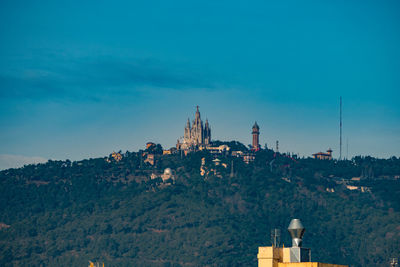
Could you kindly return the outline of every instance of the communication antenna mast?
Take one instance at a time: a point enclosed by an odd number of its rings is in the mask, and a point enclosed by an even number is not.
[[[279,142],[277,139],[276,144],[276,152],[279,152]]]
[[[349,147],[348,142],[348,138],[346,138],[346,159],[348,159],[348,149]]]
[[[274,229],[272,230],[271,231],[271,242],[274,247],[279,247],[280,245],[280,241],[281,233],[280,229]]]
[[[342,158],[342,98],[340,95],[340,151],[339,160],[343,159]]]

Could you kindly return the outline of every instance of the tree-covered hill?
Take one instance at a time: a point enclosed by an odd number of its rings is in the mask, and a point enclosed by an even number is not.
[[[255,161],[247,165],[240,158],[223,155],[216,156],[203,151],[184,156],[179,154],[157,156],[155,167],[144,162],[143,151],[125,153],[119,162],[111,157],[92,159],[75,162],[65,161],[50,161],[44,164],[32,165],[0,172],[0,266],[86,266],[89,260],[104,262],[106,266],[257,266],[257,247],[270,245],[270,231],[274,228],[282,229],[282,242],[287,246],[292,245],[286,230],[291,218],[300,218],[306,228],[304,246],[312,248],[312,260],[359,266],[386,266],[390,257],[398,256],[400,245],[400,178],[400,159],[394,157],[386,160],[367,157],[359,157],[344,161],[325,161],[310,159],[301,159],[287,155],[277,154],[270,150],[262,150],[257,152]],[[171,168],[175,178],[164,182],[159,177],[165,168]],[[203,157],[206,176],[199,175]],[[222,161],[217,167],[212,160],[216,157]]]

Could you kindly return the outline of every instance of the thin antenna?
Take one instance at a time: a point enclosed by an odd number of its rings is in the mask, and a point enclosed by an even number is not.
[[[279,152],[279,142],[277,139],[276,144],[276,152]]]
[[[340,95],[340,153],[339,160],[343,159],[342,158],[342,98]]]
[[[271,231],[271,242],[274,247],[279,247],[280,245],[280,241],[281,233],[280,229],[274,229],[272,230]]]
[[[346,138],[346,161],[348,158],[348,147],[349,149],[348,142],[348,138]]]

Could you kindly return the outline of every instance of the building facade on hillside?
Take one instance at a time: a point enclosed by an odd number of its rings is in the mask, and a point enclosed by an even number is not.
[[[327,151],[327,153],[320,152],[313,154],[313,158],[315,159],[326,160],[332,160],[332,150],[329,148]]]
[[[178,140],[177,145],[177,149],[184,149],[184,150],[196,147],[208,146],[211,142],[211,129],[207,119],[204,125],[200,115],[199,108],[197,105],[197,109],[195,114],[195,118],[190,125],[190,120],[187,121],[184,131],[184,135],[183,140]]]
[[[226,145],[221,145],[219,146],[214,147],[210,146],[207,146],[206,149],[208,151],[212,154],[228,154],[230,150],[230,147]]]
[[[259,140],[259,136],[260,132],[259,131],[259,127],[256,121],[252,128],[252,149],[253,151],[257,151],[260,150]]]
[[[255,156],[253,152],[249,152],[251,153],[244,153],[243,156],[243,160],[246,164],[250,164],[249,163],[254,161],[255,160]]]
[[[146,154],[145,157],[146,155],[146,159],[142,162],[147,163],[148,163],[153,166],[155,163],[155,155],[153,154]]]

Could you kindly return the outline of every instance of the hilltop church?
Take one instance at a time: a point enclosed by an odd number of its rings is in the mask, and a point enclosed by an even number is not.
[[[184,137],[179,140],[178,141],[176,146],[178,150],[186,150],[192,148],[209,146],[211,143],[211,129],[209,125],[208,120],[206,120],[204,127],[201,118],[198,105],[197,108],[195,115],[195,119],[193,120],[191,126],[189,118],[188,119],[184,131]]]

